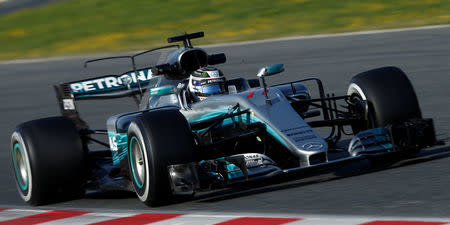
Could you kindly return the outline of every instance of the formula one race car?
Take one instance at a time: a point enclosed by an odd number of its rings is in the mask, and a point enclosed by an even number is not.
[[[208,55],[204,49],[191,46],[191,39],[203,37],[203,31],[169,38],[168,43],[183,42],[184,49],[175,44],[150,50],[135,55],[103,58],[87,61],[86,64],[108,59],[130,58],[134,69],[120,75],[111,75],[55,85],[62,116],[34,120],[18,125],[12,136],[11,153],[18,191],[25,202],[35,205],[45,204],[62,198],[79,197],[89,191],[125,190],[135,192],[143,203],[153,206],[168,203],[179,196],[192,197],[195,192],[221,188],[237,183],[301,173],[306,170],[329,166],[355,159],[386,157],[394,154],[403,157],[416,154],[422,149],[437,144],[432,119],[423,119],[415,92],[406,74],[396,67],[383,67],[360,73],[352,78],[346,95],[340,96],[325,93],[321,80],[310,78],[269,86],[265,83],[267,78],[283,71],[283,64],[278,64],[262,68],[255,79],[240,78],[221,81],[221,93],[200,100],[188,87],[190,74],[202,68],[226,62],[225,53]],[[130,96],[138,103],[139,111],[119,114],[107,119],[106,130],[92,129],[80,118],[75,102],[80,100],[121,98]],[[167,58],[166,63],[146,68],[135,68],[135,58],[140,55],[177,47]],[[351,135],[351,141],[343,148],[339,141],[343,135]],[[94,150],[90,147],[94,143],[105,146],[108,150]],[[304,83],[311,83],[318,87],[312,92]],[[109,143],[99,140],[98,135],[103,135],[109,139]],[[341,150],[340,157],[331,157],[335,152]],[[324,134],[319,133],[324,127],[330,129]]]

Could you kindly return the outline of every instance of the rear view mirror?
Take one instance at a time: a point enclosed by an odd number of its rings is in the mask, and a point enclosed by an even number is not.
[[[262,77],[269,76],[280,73],[284,71],[284,65],[282,64],[275,64],[273,65],[267,66],[260,69],[257,75],[258,77]]]
[[[280,73],[284,71],[284,65],[282,64],[275,64],[273,65],[264,67],[260,69],[257,75],[259,77],[260,87],[263,87],[265,97],[266,101],[266,104],[271,105],[271,102],[269,98],[268,93],[267,85],[265,81],[265,77]]]
[[[177,89],[177,88],[172,85],[166,85],[159,87],[150,89],[150,96],[161,96],[168,95],[176,93]]]

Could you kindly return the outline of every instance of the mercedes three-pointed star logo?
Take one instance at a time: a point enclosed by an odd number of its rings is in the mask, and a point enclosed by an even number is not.
[[[311,143],[307,143],[302,145],[302,149],[307,150],[318,150],[322,148],[323,146],[323,144],[318,142],[309,142]]]

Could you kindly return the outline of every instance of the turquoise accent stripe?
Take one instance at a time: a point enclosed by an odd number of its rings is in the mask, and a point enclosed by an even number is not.
[[[266,125],[266,131],[279,142],[284,146],[287,148],[289,148],[288,144],[286,142],[279,134],[275,132],[275,130],[263,121],[257,117],[255,116],[250,115],[250,121],[251,123],[260,122]],[[196,119],[188,121],[191,122],[196,122],[210,119],[218,116],[228,112],[230,108],[223,108],[223,109],[210,113],[204,115]],[[223,126],[228,125],[233,123],[233,120],[238,121],[240,116],[242,121],[247,121],[247,114],[244,114],[230,118],[224,119],[222,124],[218,126]],[[198,130],[195,132],[200,132],[203,130]]]
[[[27,190],[28,186],[28,165],[25,163],[24,158],[24,153],[22,148],[19,143],[17,143],[14,145],[13,152],[13,160],[15,172],[16,178],[22,191],[23,191]],[[19,169],[17,163],[16,157],[17,149],[19,149],[19,151],[22,157],[22,164],[26,166],[27,175],[25,180],[25,184],[23,184],[20,178],[20,174]]]
[[[159,87],[150,89],[150,96],[160,96],[165,95],[174,94],[176,90],[174,86],[170,85],[166,85],[166,86]]]
[[[250,115],[250,121],[251,123],[260,122],[266,125],[266,131],[272,136],[279,142],[287,148],[289,148],[287,144],[278,133],[276,133],[274,129],[268,125],[263,121],[255,116]],[[230,118],[226,119],[224,121],[224,124],[226,120],[228,120],[226,124],[226,125],[229,124],[233,123],[233,120]],[[242,120],[245,121],[247,120],[247,116],[246,114],[242,114],[241,116],[240,114]],[[235,118],[234,116],[234,120],[238,120],[240,116],[236,116]]]
[[[137,142],[137,138],[134,136],[130,139],[130,143],[129,147],[130,151],[128,152],[130,152],[130,156],[129,159],[130,157],[131,166],[133,177],[137,186],[140,188],[144,187],[143,186],[143,182],[142,184],[140,183],[139,182],[137,178],[135,173],[133,160],[132,153],[132,148],[133,150],[132,146],[133,140],[136,140]]]
[[[228,162],[228,161],[226,162],[227,164],[228,178],[231,179],[239,178],[244,176],[244,175],[240,168],[238,167],[234,164]]]
[[[113,144],[117,145],[117,150],[112,150],[112,155],[113,165],[116,165],[120,163],[126,156],[128,152],[127,145],[127,134],[125,133],[120,133],[108,132],[108,136],[110,140],[110,145],[111,145],[111,140],[115,140],[115,144],[114,142]],[[110,148],[111,148],[114,146],[110,146]]]
[[[228,109],[224,108],[225,109],[221,110],[205,114],[200,117],[195,119],[189,120],[189,122],[195,122],[202,121],[214,118],[218,116],[228,112]]]
[[[380,128],[376,128],[372,129],[374,134],[376,135],[375,138],[375,139],[378,143],[382,143],[379,145],[388,151],[386,152],[391,152],[394,150],[394,146],[391,142],[391,138],[390,138],[388,129],[384,127],[378,127]]]

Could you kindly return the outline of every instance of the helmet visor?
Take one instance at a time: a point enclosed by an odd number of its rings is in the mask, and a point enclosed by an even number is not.
[[[213,84],[209,85],[205,85],[201,87],[202,89],[201,93],[204,94],[208,95],[213,94],[217,94],[222,92],[221,88],[219,84]]]

